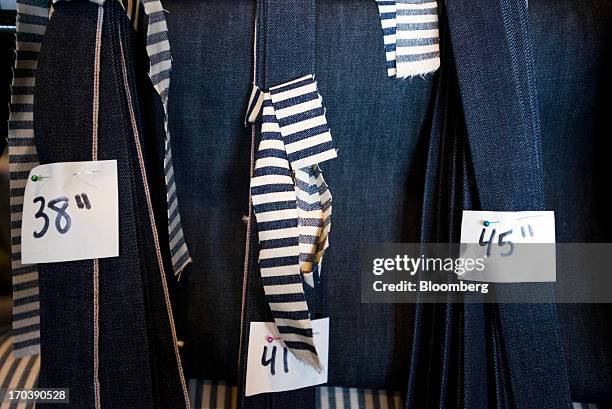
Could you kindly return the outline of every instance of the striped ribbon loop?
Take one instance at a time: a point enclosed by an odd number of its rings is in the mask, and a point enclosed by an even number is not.
[[[179,277],[184,268],[192,261],[185,240],[180,216],[172,158],[170,133],[168,122],[168,102],[170,82],[171,65],[172,61],[165,13],[160,0],[142,0],[145,13],[148,18],[146,48],[150,63],[149,75],[153,85],[160,96],[164,107],[165,148],[164,169],[167,194],[168,218],[168,227],[172,264],[175,275]]]
[[[49,18],[49,0],[18,0],[16,4],[17,13],[16,26],[16,58],[11,93],[8,139],[9,154],[11,232],[13,299],[13,354],[17,357],[40,353],[40,324],[38,273],[36,265],[21,265],[21,225],[24,193],[29,171],[39,164],[34,137],[33,107],[35,80],[39,54]]]
[[[269,94],[266,94],[263,105],[263,118],[260,144],[257,152],[254,172],[251,184],[251,195],[257,223],[260,246],[259,262],[264,291],[278,330],[286,345],[297,358],[315,368],[320,368],[320,362],[314,345],[312,328],[300,273],[299,256],[299,238],[297,199],[293,177],[275,113]]]
[[[251,193],[260,244],[259,264],[265,293],[278,330],[285,344],[297,359],[319,370],[321,366],[314,342],[309,310],[304,291],[304,281],[313,287],[315,270],[319,273],[324,252],[328,245],[328,237],[331,226],[332,197],[317,163],[336,157],[322,102],[313,76],[309,75],[272,88],[264,94],[262,108],[261,140],[257,152],[254,172],[251,184]]]
[[[405,78],[435,72],[440,67],[440,59],[437,0],[376,0],[379,10],[383,32],[388,72],[388,76],[395,76],[399,78]]]

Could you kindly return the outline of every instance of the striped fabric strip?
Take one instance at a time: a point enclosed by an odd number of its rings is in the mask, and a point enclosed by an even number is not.
[[[437,2],[425,0],[397,0],[397,34],[396,39],[397,77],[404,78],[433,72],[439,68],[440,64],[439,37],[438,25]]]
[[[264,291],[278,330],[286,345],[299,360],[315,368],[321,367],[314,344],[311,323],[300,272],[299,252],[300,254],[297,200],[296,188],[286,149],[272,102],[270,93],[264,95],[261,138],[256,156],[255,168],[251,182],[251,196],[257,223],[260,246],[259,262]]]
[[[148,19],[147,30],[147,52],[150,62],[149,75],[154,86],[161,98],[164,107],[165,147],[164,169],[167,193],[168,211],[168,223],[170,246],[173,268],[175,275],[179,276],[183,270],[191,261],[184,235],[180,216],[172,158],[170,135],[168,121],[168,102],[170,82],[171,60],[170,47],[165,13],[160,0],[142,0],[144,11]]]
[[[0,336],[0,389],[4,390],[8,388],[23,389],[30,389],[35,387],[37,383],[40,366],[40,355],[32,356],[26,356],[19,358],[15,357],[11,352],[12,337],[10,336],[10,332],[6,332]],[[18,402],[14,401],[10,403],[3,401],[0,405],[0,409],[33,409],[36,405],[32,402],[23,400]]]
[[[189,379],[189,389],[191,408],[194,409],[237,409],[238,387],[228,385],[224,382],[194,379]]]
[[[317,84],[312,74],[270,88],[271,98],[292,169],[300,169],[318,164],[338,156],[333,145],[330,130],[325,117],[325,110],[322,105],[322,101],[317,88]]]
[[[320,386],[315,388],[316,393],[315,409],[399,409],[403,407],[403,401],[400,393],[377,390],[337,387]],[[192,409],[236,409],[237,387],[228,385],[222,382],[194,379],[190,379],[189,385]]]
[[[49,2],[45,0],[17,0],[16,39],[16,58],[11,93],[8,139],[9,153],[11,232],[13,296],[13,354],[17,357],[40,353],[40,326],[38,274],[36,265],[21,265],[21,224],[24,194],[27,177],[31,169],[38,165],[38,158],[34,140],[33,106],[35,79],[39,53],[49,18]]]
[[[395,76],[399,78],[405,78],[430,73],[436,71],[440,65],[439,38],[437,6],[437,0],[376,0],[380,15],[384,41],[388,72],[388,76]]]
[[[380,16],[383,33],[383,38],[387,67],[388,77],[395,77],[397,72],[396,67],[396,28],[397,24],[396,15],[397,9],[395,0],[376,0]]]
[[[325,386],[316,388],[316,409],[399,409],[403,408],[403,402],[400,392],[390,392],[383,390],[360,389],[356,388],[330,387]]]
[[[329,245],[328,238],[331,225],[332,197],[318,165],[313,165],[312,167],[296,170],[295,175],[296,193],[298,213],[300,258],[300,271],[306,283],[314,288],[314,274],[320,273],[320,265],[324,252]]]
[[[249,100],[247,108],[247,112],[245,118],[245,128],[249,124],[254,124],[260,114],[263,103],[264,98],[264,94],[257,85],[253,85],[252,91]]]

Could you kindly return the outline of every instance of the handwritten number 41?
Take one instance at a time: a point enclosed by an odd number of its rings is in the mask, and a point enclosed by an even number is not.
[[[264,345],[261,361],[261,365],[264,366],[270,365],[270,371],[272,376],[276,374],[275,366],[277,347],[273,346],[271,350],[271,355],[269,359],[267,358],[268,352],[268,347]],[[288,362],[288,351],[287,347],[283,347],[283,367],[284,373],[289,373]]]
[[[50,226],[50,218],[45,212],[46,207],[52,210],[56,213],[54,221],[54,225],[58,233],[65,234],[69,231],[72,225],[72,219],[67,211],[69,206],[69,199],[64,196],[53,199],[46,203],[46,199],[42,196],[39,196],[33,199],[33,204],[39,204],[39,209],[34,215],[36,219],[43,219],[43,227],[38,231],[33,231],[33,237],[37,239],[45,236]],[[75,195],[78,209],[91,209],[91,204],[86,193],[83,193],[79,195]]]

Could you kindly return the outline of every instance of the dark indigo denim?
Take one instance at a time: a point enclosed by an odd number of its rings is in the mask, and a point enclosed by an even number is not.
[[[420,165],[415,159],[422,137],[421,128],[426,119],[434,78],[399,81],[386,77],[382,38],[376,4],[364,1],[317,1],[316,74],[339,157],[321,166],[334,198],[333,223],[329,250],[325,257],[326,297],[331,329],[329,384],[402,390],[405,386],[411,339],[411,305],[368,305],[360,303],[358,279],[360,248],[374,242],[415,241],[418,237],[418,212],[422,187]],[[176,164],[177,183],[186,222],[185,232],[194,260],[183,278],[189,306],[183,313],[184,321],[189,323],[185,338],[186,360],[192,377],[234,380],[236,375],[244,242],[244,226],[240,218],[247,213],[248,197],[250,129],[241,128],[252,79],[251,51],[254,11],[252,2],[215,2],[171,1],[166,4],[174,61],[170,106],[170,118]],[[256,320],[269,319],[258,271],[249,286]]]
[[[321,166],[334,198],[333,225],[324,270],[322,313],[331,316],[329,385],[407,390],[412,407],[565,407],[570,403],[565,379],[569,379],[573,400],[603,402],[610,401],[610,329],[605,306],[560,307],[560,333],[552,307],[508,306],[423,306],[361,304],[359,298],[359,251],[371,242],[454,241],[462,206],[504,210],[547,208],[556,210],[559,241],[607,241],[610,220],[606,216],[608,95],[612,85],[604,73],[610,69],[610,6],[606,0],[588,2],[530,0],[535,67],[528,68],[525,42],[513,50],[523,60],[513,67],[508,45],[514,34],[525,41],[525,33],[513,25],[525,16],[517,8],[522,1],[448,2],[452,48],[458,77],[446,63],[436,75],[406,80],[388,79],[376,4],[365,0],[317,0],[316,74],[339,157]],[[165,2],[174,59],[170,103],[170,119],[177,183],[185,232],[194,261],[178,284],[177,297],[188,377],[224,380],[238,384],[245,224],[242,217],[248,212],[250,130],[241,126],[252,79],[252,43],[255,1],[170,0]],[[40,142],[41,161],[86,160],[89,153],[91,88],[72,84],[91,84],[91,40],[95,26],[94,6],[60,4],[50,26],[43,57],[56,62],[41,70],[35,111],[46,134]],[[75,406],[90,404],[92,391],[82,379],[91,379],[91,271],[89,261],[41,267],[43,330],[43,384],[70,384]],[[108,265],[109,292],[118,295],[105,314],[124,317],[113,330],[147,341],[130,344],[135,339],[121,336],[105,357],[124,349],[134,353],[121,365],[138,370],[138,378],[103,372],[144,391],[152,390],[163,363],[154,365],[151,355],[163,356],[168,340],[153,341],[159,289],[140,261],[154,259],[140,247],[142,197],[132,192],[122,204],[122,254],[133,254],[133,262],[122,264],[121,274]],[[256,267],[258,250],[251,244],[245,320],[271,320]],[[313,407],[312,393],[300,390],[253,400],[253,407]],[[163,174],[154,185],[159,220],[164,219]],[[116,135],[116,118],[126,114],[109,110],[102,119],[109,135]],[[143,103],[155,113],[154,92],[142,86]],[[143,125],[159,142],[159,122]],[[119,185],[134,191],[133,177],[124,176]],[[134,147],[122,146],[114,136],[112,149],[127,153]],[[161,160],[159,146],[148,146],[149,157]],[[567,351],[567,377],[563,373],[561,340]],[[122,175],[136,174],[125,156]],[[151,283],[150,296],[137,295],[133,288],[146,288]],[[543,155],[534,146],[540,126]],[[117,388],[117,400],[129,392]],[[134,407],[146,407],[145,401],[132,402]],[[107,90],[109,101],[120,97]],[[67,13],[81,11],[81,20]],[[177,381],[170,370],[166,381]],[[83,28],[73,22],[88,19]],[[539,126],[533,108],[539,106]],[[542,159],[542,168],[530,167]],[[254,230],[249,242],[258,242]]]
[[[185,408],[173,347],[148,215],[120,62],[121,43],[124,47],[131,93],[134,99],[148,82],[141,48],[135,48],[132,26],[118,2],[107,2],[105,6],[101,58],[99,138],[99,159],[117,159],[120,197],[120,257],[100,260],[100,377],[102,406],[112,408]],[[35,106],[37,145],[41,163],[91,160],[94,49],[98,6],[86,1],[57,4],[41,51]],[[40,265],[42,359],[39,387],[70,387],[70,408],[94,408],[93,375],[92,260]],[[152,191],[157,220],[165,220],[165,194],[161,197],[163,182],[161,157],[150,154],[147,160],[150,184],[160,187]],[[164,141],[144,134],[138,101],[133,100],[140,136],[146,152],[159,152],[155,145]],[[167,249],[163,248],[166,264],[169,259]],[[165,223],[157,222],[162,230]]]
[[[612,220],[609,216],[610,202],[609,190],[611,141],[610,136],[610,98],[612,83],[609,73],[612,68],[612,3],[606,0],[587,2],[563,0],[554,2],[544,1],[530,1],[530,12],[533,23],[534,48],[543,144],[546,197],[549,207],[555,209],[557,241],[562,242],[610,242],[609,232],[612,227]],[[565,347],[568,374],[574,401],[598,403],[605,407],[612,405],[612,326],[610,319],[611,305],[568,305],[558,305],[562,336]]]

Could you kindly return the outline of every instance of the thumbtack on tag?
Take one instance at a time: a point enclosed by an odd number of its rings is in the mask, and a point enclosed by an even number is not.
[[[499,221],[494,221],[484,220],[482,224],[486,227],[488,227],[492,224],[499,223]]]
[[[36,182],[46,178],[49,178],[49,176],[33,175],[31,177],[31,181],[34,182]]]
[[[282,338],[280,337],[275,337],[269,335],[267,336],[266,337],[266,341],[269,343],[271,343],[275,340],[282,340]]]

